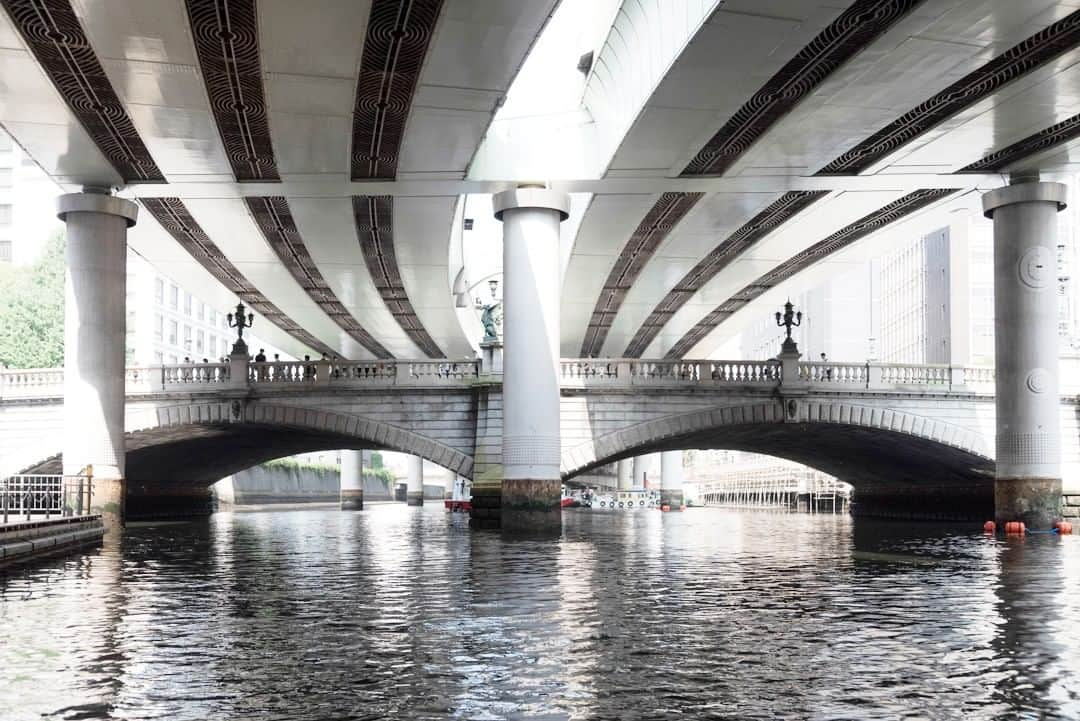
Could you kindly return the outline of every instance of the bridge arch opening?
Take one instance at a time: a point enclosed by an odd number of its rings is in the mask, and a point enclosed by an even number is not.
[[[454,473],[471,479],[472,457],[462,451],[411,431],[363,417],[318,409],[253,402],[243,404],[219,402],[164,407],[158,410],[156,422],[126,434],[127,517],[132,520],[204,514],[210,507],[210,486],[220,479],[268,461],[302,453],[337,450],[387,450],[418,456]],[[61,456],[55,456],[26,470],[35,473],[61,473]]]
[[[861,515],[912,518],[959,518],[985,520],[993,515],[993,461],[981,438],[971,431],[929,419],[894,411],[882,412],[842,403],[803,403],[791,408],[778,399],[758,404],[708,409],[642,423],[563,451],[563,477],[569,479],[598,466],[639,455],[663,451],[695,449],[747,451],[794,461],[831,475],[854,486],[855,511]]]

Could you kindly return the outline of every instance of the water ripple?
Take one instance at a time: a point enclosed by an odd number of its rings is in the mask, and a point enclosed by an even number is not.
[[[682,514],[567,512],[560,540],[517,539],[473,531],[438,508],[414,509],[388,504],[357,514],[332,511],[219,514],[205,523],[133,528],[115,546],[0,574],[0,715],[5,719],[651,719],[1080,718],[1080,539],[1048,537],[1008,540],[925,525],[857,523],[842,517],[746,513],[696,508]]]

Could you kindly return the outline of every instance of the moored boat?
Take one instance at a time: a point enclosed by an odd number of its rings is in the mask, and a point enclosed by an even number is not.
[[[604,510],[634,510],[655,509],[660,507],[659,493],[649,489],[633,489],[600,494],[593,499],[592,508]]]
[[[449,511],[454,512],[469,512],[471,509],[471,482],[467,479],[459,477],[454,482],[451,498],[444,499],[445,508]]]
[[[592,489],[572,489],[562,485],[561,508],[590,507],[594,497]]]

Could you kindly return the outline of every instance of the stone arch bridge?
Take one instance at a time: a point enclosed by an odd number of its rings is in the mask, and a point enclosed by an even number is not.
[[[992,512],[994,408],[992,371],[941,366],[723,361],[582,360],[561,362],[562,473],[568,481],[586,470],[641,453],[684,448],[721,448],[759,452],[803,462],[853,483],[863,511],[906,515],[928,505],[977,515]],[[345,448],[382,448],[415,454],[474,480],[475,489],[497,489],[501,470],[501,376],[483,372],[478,363],[379,361],[252,364],[238,373],[226,363],[127,369],[126,442],[129,514],[133,517],[184,514],[207,503],[209,485],[225,475],[273,458],[305,451]],[[63,373],[60,369],[0,372],[0,472],[59,472],[63,427]],[[1080,467],[1076,398],[1063,400],[1065,492],[1080,492],[1075,470]]]

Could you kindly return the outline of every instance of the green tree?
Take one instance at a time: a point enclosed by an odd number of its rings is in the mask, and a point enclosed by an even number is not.
[[[63,234],[59,232],[48,244],[40,259],[28,269],[9,266],[0,266],[0,362],[12,368],[49,368],[62,366],[64,358],[64,307],[65,241]]]

